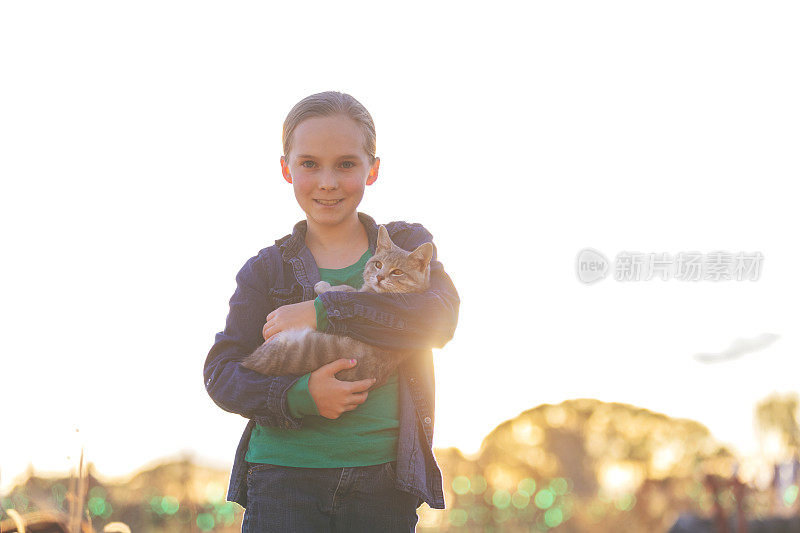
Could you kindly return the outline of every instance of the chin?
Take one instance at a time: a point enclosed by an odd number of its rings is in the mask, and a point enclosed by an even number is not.
[[[311,212],[313,217],[318,223],[333,226],[340,224],[353,218],[357,217],[356,211],[352,211],[333,213],[319,212],[317,209]]]
[[[368,287],[370,291],[378,293],[382,293],[387,292],[384,288],[380,286],[373,283],[366,284]]]
[[[344,217],[335,217],[315,216],[310,217],[318,224],[322,226],[336,226],[343,223],[347,219]]]

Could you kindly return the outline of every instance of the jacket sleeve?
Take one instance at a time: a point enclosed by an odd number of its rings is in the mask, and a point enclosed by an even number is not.
[[[452,338],[457,324],[460,301],[458,294],[450,278],[437,258],[435,244],[430,266],[430,286],[427,291],[416,293],[393,294],[362,292],[326,292],[318,297],[326,309],[328,324],[325,332],[347,336],[381,348],[393,350],[411,350],[441,348]],[[414,223],[392,235],[392,241],[409,252],[424,242],[432,242],[432,236],[422,225]]]
[[[206,391],[217,406],[226,411],[250,418],[260,425],[296,429],[302,428],[302,418],[292,416],[287,404],[287,391],[302,375],[267,376],[243,367],[241,361],[263,343],[262,328],[267,316],[273,309],[267,286],[268,273],[259,255],[248,260],[236,275],[237,286],[229,303],[230,307],[224,330],[216,334],[215,341],[206,358],[203,372]]]

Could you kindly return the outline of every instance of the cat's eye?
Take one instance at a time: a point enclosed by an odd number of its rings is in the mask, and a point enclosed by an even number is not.
[[[403,271],[399,269],[393,269],[391,272],[392,275],[397,275],[395,276],[403,275]]]
[[[382,263],[379,261],[374,261],[373,263],[375,267],[375,268],[380,269],[382,268]]]

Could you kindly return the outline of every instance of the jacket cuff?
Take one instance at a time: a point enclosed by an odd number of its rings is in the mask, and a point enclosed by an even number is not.
[[[308,383],[311,373],[307,373],[299,379],[288,389],[287,400],[287,405],[292,416],[299,418],[308,415],[319,415],[319,411],[313,398],[310,393]]]
[[[353,293],[344,291],[329,291],[317,296],[326,312],[328,323],[327,327],[323,332],[342,335],[346,333],[347,329],[344,320],[354,316],[354,304]]]

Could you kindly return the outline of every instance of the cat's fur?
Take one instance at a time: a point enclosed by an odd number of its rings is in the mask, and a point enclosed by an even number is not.
[[[391,372],[413,352],[407,351],[392,351],[378,348],[343,335],[326,334],[307,327],[279,332],[259,347],[241,363],[245,367],[266,375],[303,375],[340,358],[355,358],[358,362],[354,367],[337,372],[336,378],[345,381],[356,381],[372,377],[378,378],[369,390],[383,385]],[[376,250],[365,266],[363,275],[364,283],[358,292],[399,293],[421,292],[429,288],[430,266],[433,250],[432,242],[424,243],[411,252],[406,251],[392,243],[385,226],[379,226]],[[352,286],[343,285],[331,287],[329,283],[322,281],[315,285],[315,293],[320,294],[327,291],[357,291]],[[378,280],[379,275],[385,279]]]

